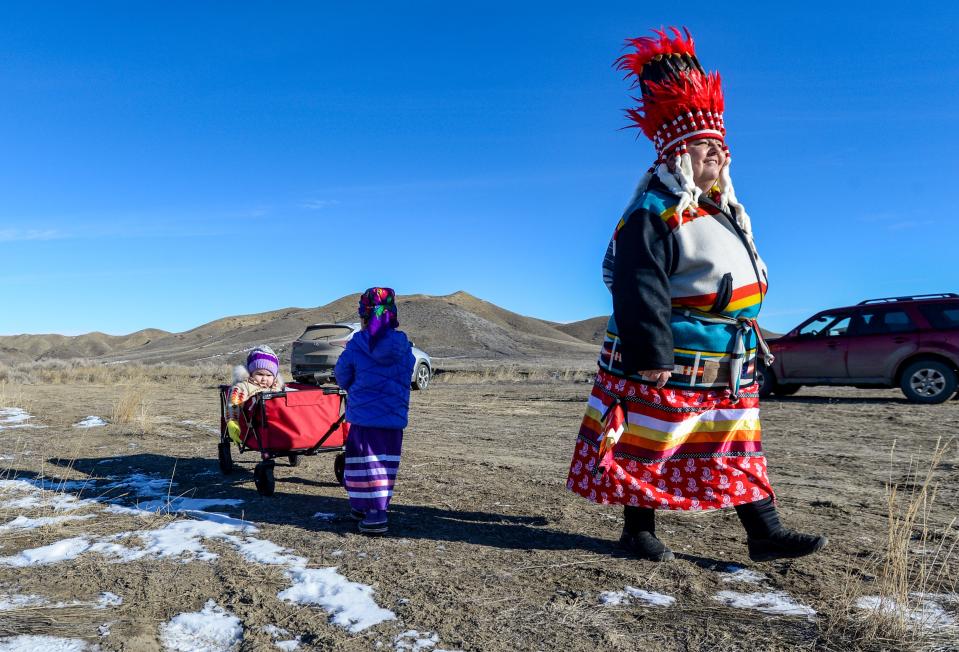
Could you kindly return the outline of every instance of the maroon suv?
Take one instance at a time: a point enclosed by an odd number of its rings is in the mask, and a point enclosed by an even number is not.
[[[793,394],[803,385],[850,385],[864,388],[899,387],[910,401],[929,404],[944,402],[956,392],[959,373],[959,294],[939,294],[867,300],[853,306],[824,311],[807,320],[785,335],[768,342],[776,361],[769,367],[760,366],[757,372],[761,396]]]

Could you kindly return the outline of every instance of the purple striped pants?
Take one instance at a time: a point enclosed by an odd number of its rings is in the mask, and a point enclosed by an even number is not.
[[[346,457],[344,480],[351,508],[365,513],[372,510],[386,511],[390,502],[400,459],[403,431],[399,429],[377,428],[351,424],[345,447]]]

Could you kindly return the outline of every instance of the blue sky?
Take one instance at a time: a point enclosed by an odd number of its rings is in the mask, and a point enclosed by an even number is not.
[[[952,205],[958,171],[959,55],[956,4],[769,3],[760,10],[728,3],[640,3],[447,3],[193,2],[4,3],[0,8],[0,288],[5,299],[0,332],[125,333],[147,327],[184,330],[220,317],[294,306],[314,307],[376,283],[404,293],[446,294],[461,289],[523,314],[565,322],[609,312],[610,304],[598,267],[612,228],[653,153],[649,143],[624,127],[629,87],[611,66],[626,38],[669,23],[690,27],[703,65],[723,74],[734,181],[749,214],[772,280],[762,323],[781,332],[817,310],[877,296],[959,290],[956,256],[959,229]]]

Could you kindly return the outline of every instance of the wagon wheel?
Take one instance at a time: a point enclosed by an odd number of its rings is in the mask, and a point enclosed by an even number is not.
[[[301,461],[301,456],[297,454],[293,454],[288,456],[289,464],[291,467],[295,467],[299,465]]]
[[[271,461],[258,463],[254,469],[254,482],[258,493],[263,496],[268,497],[273,495],[275,491],[274,463]]]
[[[334,459],[334,473],[337,481],[340,485],[344,485],[345,464],[346,456],[345,452],[341,452],[336,455]]]
[[[219,468],[224,475],[228,475],[232,473],[234,469],[233,466],[231,450],[232,443],[229,441],[223,441],[218,444],[218,456]]]

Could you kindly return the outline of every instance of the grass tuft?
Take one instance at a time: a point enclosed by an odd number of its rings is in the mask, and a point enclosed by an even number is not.
[[[142,386],[135,385],[125,388],[113,404],[112,423],[120,425],[131,425],[136,427],[142,432],[146,432],[152,423],[151,415],[147,399],[147,390]]]
[[[959,532],[956,518],[943,522],[932,515],[939,487],[936,474],[952,442],[944,444],[939,440],[929,460],[922,462],[911,460],[904,480],[886,482],[887,529],[884,545],[866,560],[852,558],[838,596],[837,605],[822,622],[825,640],[844,649],[863,650],[894,650],[930,649],[959,637],[959,626],[954,615],[943,609],[943,602],[954,599],[959,581]]]

